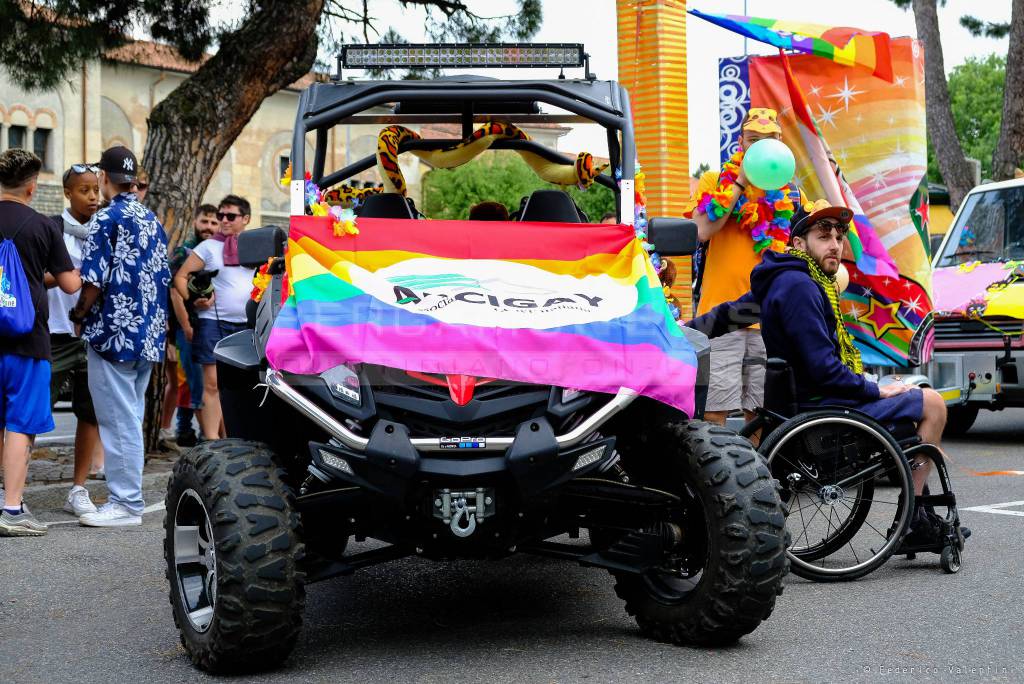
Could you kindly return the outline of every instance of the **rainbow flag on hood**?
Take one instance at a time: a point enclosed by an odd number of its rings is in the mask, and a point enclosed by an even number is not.
[[[459,374],[611,393],[625,387],[693,414],[696,354],[669,312],[659,279],[632,228],[624,225],[359,219],[359,234],[334,237],[331,217],[292,217],[287,256],[287,298],[276,320],[266,350],[271,367],[293,373],[316,374],[343,363],[367,363],[421,373]]]

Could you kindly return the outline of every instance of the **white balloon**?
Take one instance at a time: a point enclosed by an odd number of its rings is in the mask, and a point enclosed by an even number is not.
[[[836,276],[837,283],[840,292],[844,292],[848,288],[850,278],[849,273],[844,264],[840,263]]]

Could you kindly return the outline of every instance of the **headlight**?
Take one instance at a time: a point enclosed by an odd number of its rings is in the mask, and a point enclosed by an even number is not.
[[[565,404],[570,402],[575,399],[583,395],[583,391],[576,389],[567,389],[562,389],[561,403]]]
[[[320,374],[320,378],[324,381],[332,395],[337,398],[357,406],[361,404],[360,381],[356,372],[346,365],[342,364],[334,367]]]

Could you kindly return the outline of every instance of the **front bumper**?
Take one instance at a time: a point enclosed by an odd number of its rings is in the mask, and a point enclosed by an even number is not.
[[[327,412],[290,386],[276,370],[268,369],[265,374],[265,383],[275,394],[326,431],[341,444],[357,453],[368,450],[372,438],[363,437],[353,432]],[[558,449],[566,449],[579,444],[605,423],[629,405],[639,395],[629,388],[620,388],[617,394],[573,429],[563,434],[553,436]],[[406,437],[414,450],[424,452],[437,452],[467,447],[487,451],[504,451],[510,448],[519,436],[511,437],[497,437],[458,439],[422,437]],[[405,428],[399,424],[380,421],[385,424]]]
[[[927,367],[927,374],[933,386],[945,399],[947,406],[958,406],[969,402],[974,403],[995,405],[999,407],[1012,406],[1024,406],[1024,385],[1021,381],[1024,368],[1024,351],[1010,348],[1002,350],[935,351]]]
[[[330,436],[328,443],[310,442],[312,474],[325,482],[338,481],[397,499],[403,498],[413,484],[424,480],[455,481],[467,478],[481,480],[510,476],[522,496],[531,496],[607,465],[614,456],[614,439],[596,436],[598,429],[630,404],[637,396],[636,392],[624,388],[568,432],[557,434],[546,417],[534,417],[519,424],[512,436],[412,437],[406,424],[383,419],[378,419],[368,437],[356,434],[333,416],[287,383],[279,373],[268,369],[264,380],[275,395],[312,421]]]

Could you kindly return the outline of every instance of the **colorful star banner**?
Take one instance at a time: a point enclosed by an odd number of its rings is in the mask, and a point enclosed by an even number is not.
[[[927,229],[927,195],[919,190],[926,172],[926,148],[923,55],[918,44],[910,38],[890,40],[892,82],[877,77],[868,69],[854,68],[811,54],[788,55],[794,79],[804,95],[813,123],[833,153],[842,177],[853,196],[850,206],[859,206],[870,234],[858,224],[865,251],[884,250],[887,260],[846,262],[852,278],[842,304],[847,325],[854,336],[867,365],[913,366],[926,360],[930,350],[931,274]],[[749,107],[771,107],[779,111],[784,140],[793,150],[797,160],[797,182],[810,198],[830,197],[805,140],[781,56],[723,59],[719,64],[720,150],[723,161],[736,151],[742,122]],[[894,274],[882,264],[890,261],[898,273]]]

